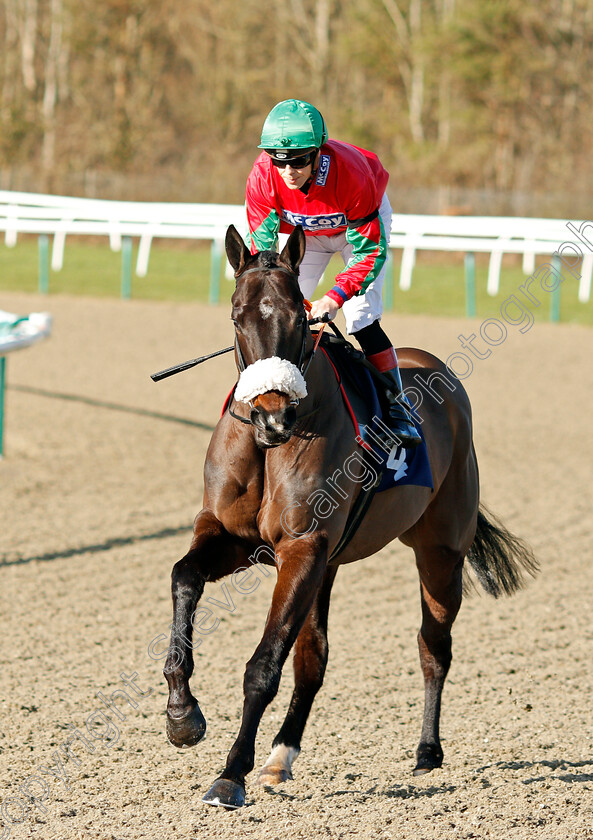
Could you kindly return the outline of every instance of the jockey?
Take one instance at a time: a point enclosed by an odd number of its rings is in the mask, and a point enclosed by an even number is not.
[[[324,119],[315,107],[304,101],[289,99],[276,105],[265,120],[259,148],[263,150],[255,162],[247,181],[246,202],[251,253],[277,248],[278,233],[290,233],[295,226],[302,225],[306,238],[306,252],[299,271],[299,283],[305,299],[312,296],[333,254],[340,253],[346,268],[335,277],[335,285],[320,299],[313,302],[309,318],[317,318],[327,314],[332,319],[343,306],[348,333],[355,336],[366,357],[391,383],[386,392],[388,407],[387,427],[404,447],[417,446],[421,438],[412,420],[402,386],[396,352],[380,324],[383,284],[392,210],[385,191],[389,176],[375,154],[346,143],[329,139]]]

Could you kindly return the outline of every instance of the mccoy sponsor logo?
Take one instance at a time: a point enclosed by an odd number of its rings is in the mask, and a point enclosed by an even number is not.
[[[345,227],[347,224],[346,216],[342,213],[331,214],[315,216],[308,216],[304,214],[294,213],[288,210],[283,209],[281,215],[282,220],[293,226],[301,225],[306,230],[312,231],[331,230],[341,227]]]
[[[316,180],[316,184],[323,186],[326,184],[327,179],[329,172],[331,159],[329,155],[321,154],[320,159]]]

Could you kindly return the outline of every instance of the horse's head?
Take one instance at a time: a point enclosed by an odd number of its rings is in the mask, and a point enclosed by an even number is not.
[[[307,392],[302,372],[308,328],[303,296],[298,285],[298,268],[305,252],[305,237],[301,227],[295,228],[281,253],[266,251],[251,255],[238,232],[232,225],[226,234],[226,251],[229,261],[235,272],[236,288],[232,298],[232,319],[235,325],[237,363],[241,374],[234,398],[251,406],[251,423],[255,426],[256,443],[264,447],[276,446],[289,440],[296,422],[296,404]]]

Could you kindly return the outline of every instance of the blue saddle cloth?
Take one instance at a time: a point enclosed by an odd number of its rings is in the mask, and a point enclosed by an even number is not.
[[[376,492],[407,484],[425,486],[434,489],[431,469],[421,423],[415,410],[410,411],[423,442],[416,447],[406,448],[396,444],[389,453],[376,440],[377,420],[382,418],[383,412],[378,396],[374,377],[363,365],[357,362],[352,351],[337,343],[322,341],[322,347],[328,354],[340,376],[343,396],[355,423],[360,443],[372,451],[377,470],[382,472],[382,477]]]

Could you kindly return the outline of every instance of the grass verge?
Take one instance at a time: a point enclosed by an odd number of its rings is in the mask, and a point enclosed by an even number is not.
[[[211,270],[209,243],[159,243],[152,246],[147,277],[132,276],[132,297],[138,299],[208,302]],[[463,256],[450,254],[419,254],[413,277],[412,287],[408,292],[398,289],[400,252],[396,252],[392,273],[393,281],[393,310],[399,313],[463,317],[466,310]],[[116,297],[121,294],[121,254],[111,251],[106,242],[97,240],[84,241],[71,239],[66,244],[64,266],[60,272],[49,271],[49,293]],[[0,247],[0,290],[34,292],[38,289],[39,253],[36,237],[22,237],[14,248]],[[526,307],[526,299],[518,290],[526,281],[518,258],[510,257],[502,265],[499,295],[491,298],[486,291],[488,255],[478,255],[476,269],[476,296],[477,318],[501,317],[500,308],[514,294]],[[561,288],[560,318],[562,322],[593,326],[593,302],[582,304],[577,299],[578,281],[567,274]],[[552,296],[535,281],[530,288],[540,303],[537,307],[533,301],[529,307],[537,321],[549,320]],[[333,278],[341,269],[341,262],[334,257],[318,290],[319,295],[333,284]],[[223,276],[224,266],[220,278],[220,303],[227,306],[235,284]],[[519,317],[518,308],[514,306],[513,317]],[[133,266],[137,252],[135,241]]]

